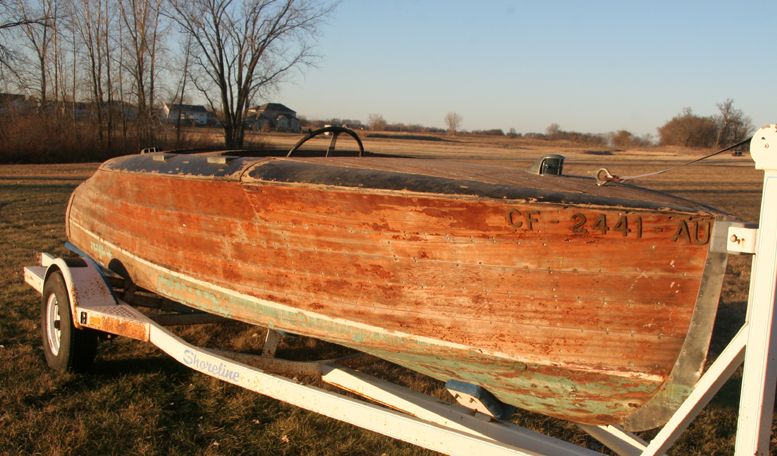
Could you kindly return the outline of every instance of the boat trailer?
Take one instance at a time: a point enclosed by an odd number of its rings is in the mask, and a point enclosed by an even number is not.
[[[64,259],[41,253],[39,265],[24,268],[25,281],[43,295],[42,328],[47,360],[52,367],[62,370],[87,365],[94,356],[96,338],[91,330],[152,343],[182,364],[207,375],[308,410],[438,452],[451,455],[593,455],[597,452],[499,420],[494,404],[481,391],[448,387],[459,404],[446,402],[357,371],[353,368],[373,358],[364,355],[343,359],[303,362],[275,358],[275,349],[284,334],[269,328],[261,356],[196,347],[172,333],[166,326],[207,323],[225,318],[188,312],[185,307],[170,302],[159,305],[180,313],[169,315],[145,315],[126,302],[135,291],[128,284],[121,300],[113,290],[120,278],[111,276],[82,251],[79,259]],[[777,124],[760,129],[752,138],[750,149],[756,168],[765,170],[759,225],[734,222],[711,240],[711,249],[722,253],[754,254],[746,321],[740,331],[702,376],[687,399],[650,443],[616,426],[576,425],[620,456],[652,456],[664,454],[740,365],[744,364],[735,455],[768,455],[777,377],[777,321],[774,317],[777,287],[777,153],[769,151],[772,144],[777,151]],[[317,375],[325,382],[386,407],[299,382],[294,375]]]

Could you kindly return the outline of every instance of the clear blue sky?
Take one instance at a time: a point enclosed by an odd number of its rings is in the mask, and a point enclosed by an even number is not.
[[[317,46],[322,62],[282,86],[272,101],[283,103],[309,119],[344,118],[366,121],[370,113],[382,114],[388,122],[444,127],[444,115],[452,110],[463,116],[463,130],[515,128],[519,132],[543,132],[552,123],[558,123],[563,130],[598,133],[625,129],[636,135],[657,134],[655,129],[689,106],[698,116],[717,113],[716,104],[730,98],[758,127],[777,122],[777,2],[699,1],[520,2],[498,1],[370,1],[344,0],[323,29]]]

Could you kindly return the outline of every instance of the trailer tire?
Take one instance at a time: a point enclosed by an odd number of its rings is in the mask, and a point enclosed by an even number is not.
[[[67,289],[61,272],[55,271],[50,274],[45,282],[42,295],[41,320],[41,332],[44,351],[46,360],[49,367],[58,372],[83,372],[89,368],[95,356],[98,338],[97,332],[91,329],[79,329],[74,326]]]

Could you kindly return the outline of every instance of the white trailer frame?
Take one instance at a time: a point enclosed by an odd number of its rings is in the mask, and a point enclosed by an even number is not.
[[[72,268],[62,259],[42,253],[40,266],[25,267],[25,281],[42,294],[47,276],[58,270],[65,279],[74,328],[89,328],[153,343],[181,363],[205,374],[320,414],[448,455],[592,455],[600,453],[508,423],[498,421],[476,410],[481,409],[472,397],[463,401],[468,407],[445,402],[336,364],[334,360],[315,362],[294,362],[273,358],[280,335],[269,329],[262,357],[200,348],[188,343],[116,297],[97,265],[87,257],[87,266]],[[711,247],[733,254],[754,253],[746,322],[738,333],[698,382],[691,394],[652,441],[646,442],[616,426],[577,425],[620,456],[652,456],[664,454],[740,365],[744,366],[735,455],[768,455],[777,375],[777,337],[774,310],[777,294],[777,124],[759,129],[753,137],[750,150],[757,168],[765,171],[759,228],[737,223],[729,226],[726,240],[711,243]],[[383,407],[299,382],[276,373],[301,372],[319,374],[323,381],[390,407]]]

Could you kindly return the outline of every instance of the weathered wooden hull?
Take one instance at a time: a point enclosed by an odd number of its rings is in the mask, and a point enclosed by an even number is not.
[[[584,179],[511,175],[499,168],[428,161],[377,159],[238,159],[209,165],[205,157],[180,155],[155,160],[149,155],[123,158],[108,162],[74,193],[67,215],[70,241],[111,269],[122,272],[143,288],[208,312],[350,346],[445,381],[455,379],[482,386],[504,402],[552,416],[590,424],[620,424],[635,431],[660,426],[687,395],[703,368],[726,257],[709,251],[711,226],[724,215],[677,199],[621,185],[603,189]]]

